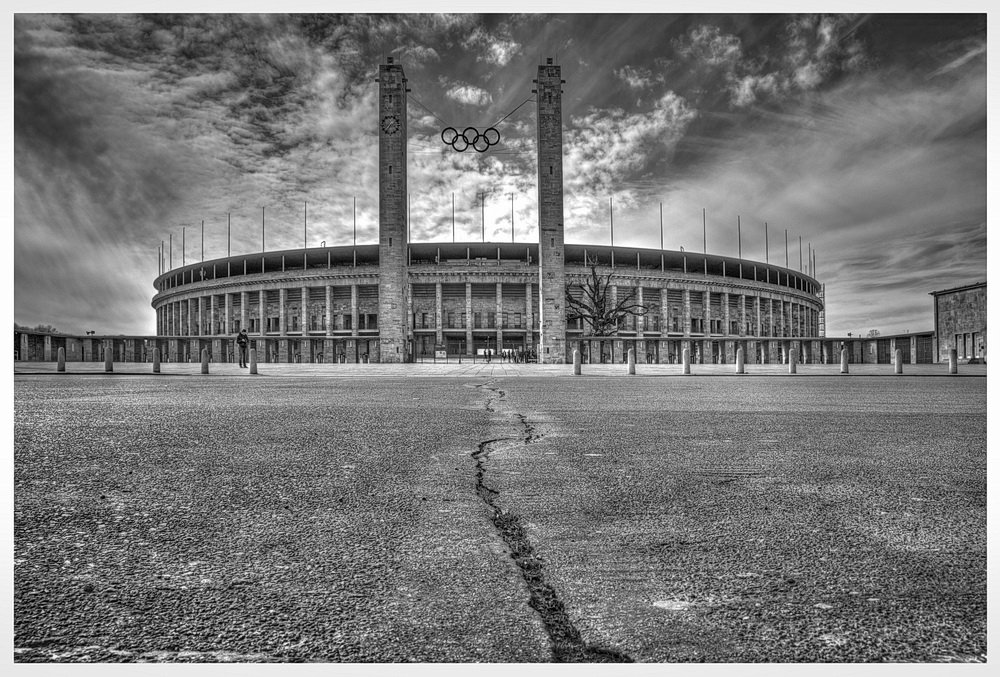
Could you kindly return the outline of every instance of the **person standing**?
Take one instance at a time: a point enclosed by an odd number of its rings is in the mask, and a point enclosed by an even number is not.
[[[241,369],[247,367],[247,355],[249,339],[246,329],[242,329],[237,336],[236,341],[238,348],[240,365]]]

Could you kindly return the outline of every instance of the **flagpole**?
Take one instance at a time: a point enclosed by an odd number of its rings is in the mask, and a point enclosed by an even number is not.
[[[182,267],[186,266],[186,227],[182,225]]]
[[[169,264],[171,271],[172,269],[172,233],[170,233],[169,236]]]
[[[706,210],[707,209],[703,208],[703,243],[704,253],[707,254],[707,215]]]
[[[304,201],[304,249],[308,249],[307,242],[307,203],[308,202]]]
[[[765,221],[765,264],[769,263],[768,244],[768,229],[767,231],[768,225]]]
[[[227,257],[231,257],[231,213],[227,213]]]
[[[201,261],[204,262],[204,220],[202,220],[201,227]]]
[[[661,252],[663,249],[663,219],[662,202],[659,203],[660,213],[660,244]]]
[[[738,258],[742,258],[741,238],[741,234],[740,215],[738,215]]]
[[[611,246],[613,249],[614,243],[614,239],[613,216],[613,197],[609,198],[610,204],[610,228]]]
[[[515,242],[514,229],[514,194],[512,191],[511,196],[511,207],[512,229],[512,243]]]
[[[354,196],[354,231],[353,235],[354,241],[354,246],[356,246],[357,217],[356,200],[356,196]]]
[[[265,242],[265,207],[262,207],[262,253],[266,251]]]

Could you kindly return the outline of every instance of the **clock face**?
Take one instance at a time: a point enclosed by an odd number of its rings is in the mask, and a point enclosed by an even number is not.
[[[398,132],[400,128],[400,123],[399,118],[395,115],[387,115],[382,119],[381,128],[387,134],[394,134]]]

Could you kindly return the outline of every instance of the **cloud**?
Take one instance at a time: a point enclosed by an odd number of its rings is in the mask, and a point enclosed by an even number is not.
[[[492,103],[492,95],[484,89],[472,85],[464,84],[455,84],[445,94],[447,97],[464,105],[477,106],[486,106]]]
[[[649,88],[656,84],[660,84],[664,83],[664,76],[661,74],[655,74],[648,68],[626,65],[619,69],[614,70],[615,76],[624,82],[631,88],[636,90]]]
[[[482,26],[477,26],[462,43],[466,49],[479,52],[476,57],[476,61],[482,61],[499,66],[506,66],[520,51],[521,45],[513,40],[507,32],[507,27],[503,26],[496,32],[491,32]]]
[[[733,107],[743,108],[751,106],[762,100],[782,98],[797,92],[815,90],[830,81],[837,74],[862,71],[873,64],[862,43],[853,33],[861,20],[852,15],[811,15],[792,17],[786,21],[776,48],[771,42],[766,50],[753,49],[744,44],[739,36],[725,33],[716,25],[698,25],[673,42],[677,55],[697,68],[712,72],[721,77]]]
[[[696,114],[685,101],[671,91],[658,98],[648,111],[629,114],[620,109],[592,111],[588,115],[572,118],[572,127],[565,134],[564,182],[566,195],[567,227],[577,241],[603,229],[609,198],[613,196],[622,208],[634,207],[643,194],[636,182],[658,158],[662,157],[673,149]]]

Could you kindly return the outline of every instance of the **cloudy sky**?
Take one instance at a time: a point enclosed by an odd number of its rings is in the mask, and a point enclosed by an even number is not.
[[[709,252],[737,255],[739,217],[744,258],[784,263],[787,230],[789,267],[799,269],[799,247],[816,250],[817,276],[827,287],[827,335],[933,329],[932,299],[927,292],[986,278],[986,21],[983,15],[533,15],[260,15],[13,15],[14,320],[23,325],[52,324],[62,331],[153,334],[156,326],[151,304],[160,242],[173,238],[173,265],[202,259],[202,221],[206,260],[227,255],[227,219],[232,218],[232,254],[259,252],[263,208],[268,249],[351,243],[356,199],[358,243],[374,243],[377,225],[377,64],[389,55],[402,63],[412,91],[408,115],[412,240],[451,241],[454,192],[458,241],[480,240],[484,200],[486,239],[510,241],[512,193],[516,240],[537,241],[532,80],[547,56],[563,67],[567,242],[608,244],[610,199],[614,201],[615,244],[659,248],[661,206],[665,248],[702,251],[704,208]],[[485,128],[500,121],[501,142],[486,153],[456,153],[439,140],[444,126]]]

